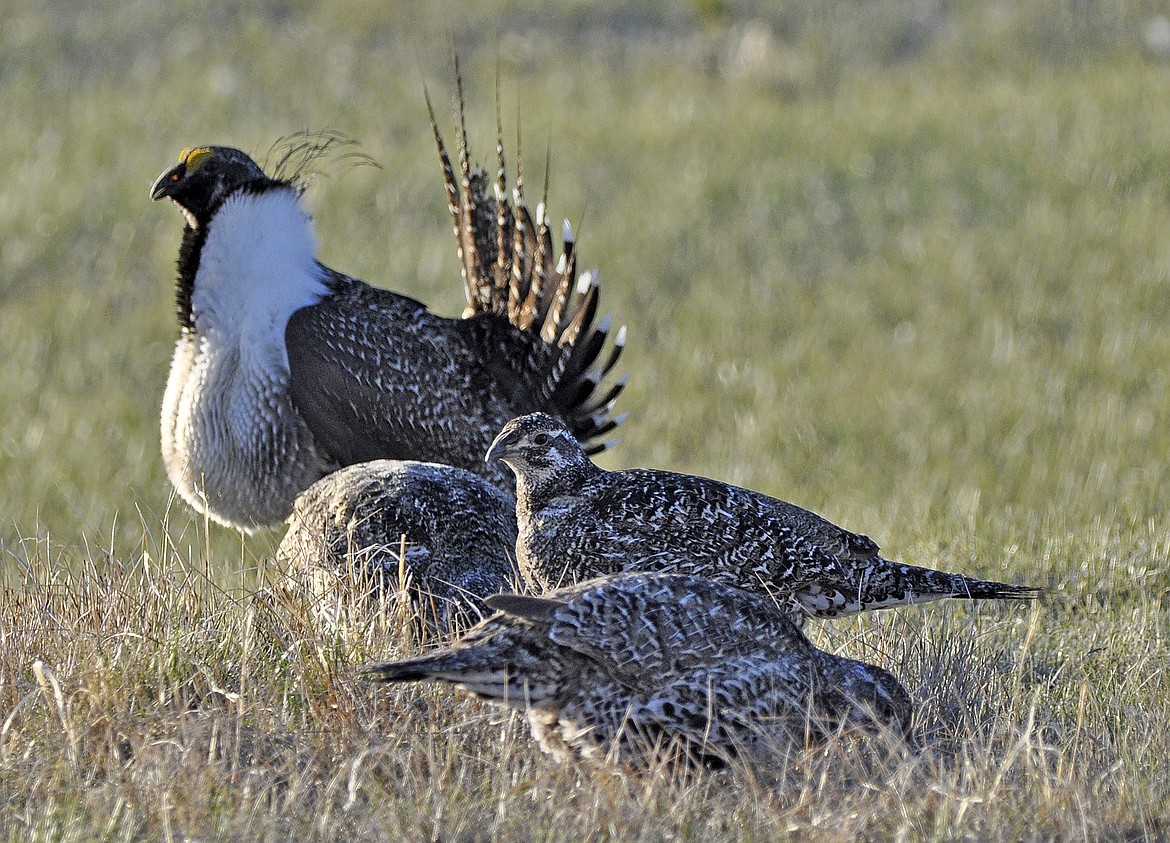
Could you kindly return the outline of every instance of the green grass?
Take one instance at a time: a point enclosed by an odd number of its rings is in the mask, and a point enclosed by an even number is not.
[[[0,823],[9,839],[543,839],[882,838],[1153,837],[1170,833],[1169,646],[1170,454],[1170,65],[1144,42],[1155,3],[940,4],[817,2],[776,10],[749,2],[563,3],[549,13],[534,4],[484,1],[465,11],[392,11],[377,3],[159,6],[13,2],[4,11],[0,64],[0,584]],[[172,279],[181,218],[145,194],[184,145],[226,142],[262,155],[280,134],[329,126],[357,138],[383,169],[336,167],[310,191],[326,263],[457,313],[463,296],[421,93],[425,83],[446,117],[453,40],[468,82],[473,152],[490,156],[496,68],[509,139],[520,112],[529,185],[541,183],[545,147],[552,147],[551,209],[578,225],[583,264],[602,268],[605,307],[630,326],[628,421],[607,466],[651,465],[710,474],[783,496],[876,538],[895,559],[1052,588],[1041,606],[932,606],[816,627],[819,643],[890,666],[917,698],[928,749],[912,759],[844,745],[810,753],[789,771],[681,778],[555,767],[515,724],[448,692],[412,688],[387,695],[356,680],[354,664],[411,647],[382,626],[321,630],[296,602],[275,602],[255,589],[280,578],[268,559],[279,535],[245,537],[203,522],[171,498],[158,454],[157,414],[173,340]]]

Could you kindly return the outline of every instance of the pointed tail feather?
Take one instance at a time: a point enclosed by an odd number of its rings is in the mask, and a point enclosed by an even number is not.
[[[1038,588],[977,579],[963,575],[914,566],[887,563],[890,567],[890,578],[908,592],[921,594],[924,600],[932,599],[932,594],[943,598],[970,599],[974,600],[983,599],[1030,600],[1038,597],[1041,592]],[[906,602],[920,602],[915,599]]]
[[[591,414],[601,414],[608,419],[614,402],[625,386],[628,381],[628,377],[624,376],[610,386],[606,392],[599,397],[593,399],[593,403],[582,407],[583,412]],[[595,388],[599,381],[592,378]]]
[[[549,404],[553,412],[560,413],[575,436],[589,454],[604,450],[604,442],[596,441],[614,429],[625,417],[612,414],[615,402],[625,387],[628,379],[624,376],[608,384],[605,379],[620,357],[625,344],[626,332],[623,325],[610,340],[610,321],[608,317],[568,348],[563,369],[551,392]],[[598,363],[609,343],[608,357],[602,365]]]
[[[385,683],[434,681],[452,684],[480,697],[519,707],[538,699],[547,691],[543,686],[530,684],[514,671],[505,655],[491,648],[486,651],[456,649],[408,660],[366,665],[358,670],[369,681]]]
[[[497,68],[496,82],[497,166],[497,177],[495,189],[496,214],[496,244],[495,285],[497,300],[501,298],[507,302],[511,280],[511,256],[508,250],[509,227],[511,223],[511,214],[506,202],[507,182],[500,101],[500,76]],[[496,306],[495,300],[492,308]]]
[[[1032,600],[1040,596],[1042,589],[991,581],[985,581],[958,574],[880,560],[881,564],[864,573],[854,592],[841,595],[844,600],[827,609],[823,604],[812,614],[823,617],[851,614],[855,612],[928,602],[949,598],[978,600],[989,599],[1018,600]]]
[[[443,648],[429,654],[409,659],[364,665],[358,670],[367,680],[383,682],[442,681],[458,684],[469,678],[483,679],[490,675],[503,677],[507,665],[506,649],[511,639],[496,639],[490,631],[481,626],[467,634],[463,640],[452,646]]]
[[[1010,584],[991,581],[983,581],[963,577],[959,586],[951,596],[960,599],[1036,600],[1045,592],[1043,588]]]
[[[834,588],[826,589],[822,586],[807,590],[798,589],[794,597],[810,617],[827,618],[845,616],[860,612],[929,602],[946,599],[967,599],[1034,600],[1044,593],[1044,589],[983,580],[931,569],[895,563],[879,558],[848,576]]]
[[[472,169],[465,119],[462,81],[456,60],[458,142],[457,163],[449,155],[427,94],[427,106],[443,173],[444,183],[459,253],[468,306],[464,314],[491,313],[502,315],[518,329],[541,340],[531,362],[538,374],[534,384],[533,407],[561,416],[584,447],[601,450],[605,444],[593,441],[617,426],[611,410],[626,382],[624,378],[612,384],[603,383],[620,358],[626,340],[623,325],[611,339],[609,317],[597,322],[600,293],[598,275],[589,272],[577,279],[577,250],[572,228],[565,221],[559,256],[553,246],[547,211],[549,163],[547,159],[542,197],[534,218],[523,197],[523,162],[518,150],[516,185],[509,202],[497,80],[497,173],[493,183],[482,169]]]
[[[359,671],[366,680],[388,683],[403,682],[428,681],[436,677],[432,665],[435,657],[424,657],[403,661],[371,664],[360,667]]]

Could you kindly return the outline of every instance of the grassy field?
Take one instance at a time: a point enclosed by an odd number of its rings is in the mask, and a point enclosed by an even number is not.
[[[0,827],[12,840],[302,839],[589,840],[1077,838],[1141,840],[1170,836],[1170,317],[1170,28],[1153,2],[810,2],[779,11],[745,0],[645,4],[481,2],[459,11],[389,11],[382,2],[156,5],[10,0],[0,20],[0,480]],[[783,496],[875,538],[894,559],[1052,589],[1039,606],[930,606],[814,627],[819,644],[890,667],[918,701],[922,753],[847,744],[811,750],[790,769],[691,777],[555,766],[509,719],[448,692],[413,688],[387,694],[357,681],[355,664],[415,649],[388,618],[322,630],[299,601],[262,590],[280,578],[269,557],[280,535],[244,536],[204,523],[171,498],[158,453],[157,413],[175,333],[172,278],[181,222],[173,208],[149,203],[148,187],[186,145],[224,142],[262,155],[281,134],[328,127],[357,138],[382,169],[337,166],[310,190],[326,263],[457,314],[463,295],[421,91],[449,100],[453,43],[468,81],[473,152],[491,155],[497,67],[509,139],[520,114],[530,184],[539,184],[546,146],[552,146],[551,209],[578,226],[583,264],[602,268],[605,307],[630,326],[622,442],[603,462],[702,472]]]

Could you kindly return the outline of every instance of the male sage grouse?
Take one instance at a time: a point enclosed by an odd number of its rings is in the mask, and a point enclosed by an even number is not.
[[[288,530],[276,554],[288,564],[290,576],[307,587],[321,613],[331,619],[355,598],[372,607],[406,588],[417,615],[435,632],[446,633],[459,624],[465,629],[485,616],[482,597],[516,589],[521,580],[513,561],[516,537],[514,498],[477,476],[454,466],[408,461],[377,460],[345,467],[317,481],[296,499]]]
[[[827,618],[868,610],[951,597],[1024,599],[1035,596],[1036,589],[992,582],[892,562],[881,557],[878,546],[868,537],[847,531],[802,508],[762,494],[708,478],[649,469],[608,472],[594,465],[561,422],[541,412],[509,421],[492,444],[486,458],[504,460],[517,474],[518,564],[530,587],[538,590],[626,570],[658,570],[702,576],[740,587],[766,592],[801,617]]]
[[[825,653],[811,644],[788,615],[767,598],[706,579],[663,574],[622,574],[561,589],[542,596],[498,595],[485,601],[500,613],[484,621],[451,648],[410,660],[371,665],[363,669],[373,679],[389,682],[432,680],[451,683],[488,700],[524,711],[540,746],[563,760],[576,752],[586,758],[637,762],[678,751],[688,761],[724,762],[736,756],[759,760],[807,739],[817,740],[841,730],[887,731],[900,739],[908,734],[912,716],[912,701],[897,680],[882,668]]]
[[[431,113],[462,263],[468,304],[463,320],[439,317],[409,297],[368,285],[318,262],[316,237],[297,179],[268,176],[247,154],[229,147],[205,146],[184,150],[177,164],[158,177],[151,190],[152,199],[171,198],[187,218],[178,260],[177,302],[180,331],[162,407],[162,449],[169,478],[186,501],[218,522],[248,530],[286,519],[297,494],[336,467],[379,458],[424,460],[461,466],[510,489],[513,479],[503,467],[485,467],[481,456],[502,423],[521,413],[542,409],[560,418],[589,449],[621,420],[610,417],[622,381],[603,391],[598,386],[615,362],[625,341],[623,328],[603,356],[610,320],[595,321],[599,295],[596,275],[577,277],[574,240],[566,222],[562,255],[556,259],[542,201],[533,220],[518,183],[513,203],[507,199],[502,141],[497,143],[499,170],[494,184],[470,166],[464,125],[460,124],[457,174]]]

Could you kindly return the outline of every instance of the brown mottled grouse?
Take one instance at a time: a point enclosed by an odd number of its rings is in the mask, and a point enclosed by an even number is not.
[[[753,491],[703,477],[649,469],[608,472],[594,465],[562,423],[546,414],[534,413],[509,422],[495,439],[486,458],[506,461],[517,474],[518,562],[529,587],[539,590],[628,570],[658,570],[706,577],[728,584],[767,593],[802,617],[827,618],[869,610],[952,597],[1019,599],[1034,598],[1036,590],[896,563],[880,557],[878,545],[866,536],[847,531],[798,506]]]
[[[407,583],[412,604],[435,631],[444,633],[459,625],[465,628],[484,617],[483,597],[516,589],[521,579],[513,562],[516,535],[514,498],[477,476],[457,467],[421,462],[380,460],[345,467],[319,480],[297,498],[287,532],[276,554],[288,563],[290,575],[308,585],[324,608],[331,611],[338,598],[352,597],[354,582],[366,585],[372,597],[380,599],[396,594],[401,584]]]
[[[501,425],[515,415],[540,409],[560,417],[583,443],[593,443],[616,425],[610,411],[623,382],[599,389],[625,343],[622,329],[604,356],[610,321],[595,322],[599,296],[596,275],[577,279],[575,245],[566,223],[563,253],[556,259],[542,201],[533,220],[517,185],[514,204],[507,199],[502,142],[498,144],[498,178],[471,169],[461,116],[458,172],[452,165],[431,114],[462,263],[468,306],[463,319],[443,319],[412,298],[368,285],[318,262],[315,228],[301,200],[305,185],[293,177],[270,176],[241,150],[214,145],[189,149],[153,183],[152,199],[171,198],[187,219],[178,260],[177,300],[180,329],[162,408],[162,449],[169,478],[186,501],[218,522],[248,530],[286,519],[297,494],[337,467],[379,458],[427,460],[460,466],[511,489],[510,472],[483,464],[482,454]],[[315,146],[304,142],[291,152],[308,160],[323,153],[333,138]]]
[[[609,757],[633,763],[659,753],[680,751],[687,760],[723,762],[735,757],[764,758],[806,738],[819,739],[842,729],[885,730],[900,738],[909,733],[913,702],[895,678],[881,668],[826,653],[813,646],[786,613],[767,598],[705,579],[662,574],[624,574],[579,584],[538,597],[503,595],[487,598],[488,607],[500,610],[451,647],[421,658],[368,666],[364,671],[372,678],[388,682],[431,680],[452,683],[476,695],[526,712],[535,737],[544,749],[562,758],[576,752],[587,758]]]

